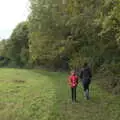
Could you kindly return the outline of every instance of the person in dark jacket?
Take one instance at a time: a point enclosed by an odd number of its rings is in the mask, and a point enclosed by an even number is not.
[[[84,63],[84,65],[80,72],[80,77],[82,81],[84,90],[84,95],[88,101],[89,98],[89,86],[91,82],[92,75],[90,67],[89,68],[88,63]]]

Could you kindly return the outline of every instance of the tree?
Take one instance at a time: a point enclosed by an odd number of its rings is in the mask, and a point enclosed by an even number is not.
[[[16,65],[20,66],[24,66],[28,61],[29,57],[29,50],[28,39],[29,41],[28,35],[29,33],[28,22],[21,22],[23,23],[19,23],[13,31],[9,41],[8,42],[7,47],[8,45],[8,57],[13,61],[17,64]]]
[[[85,61],[89,61],[93,65],[95,69],[98,68],[107,61],[112,62],[112,58],[110,56],[112,51],[114,59],[118,59],[118,55],[119,51],[117,45],[119,42],[119,16],[115,13],[118,13],[119,9],[119,5],[115,5],[118,0],[113,1],[111,0],[107,1],[101,0],[73,0],[65,0],[61,1],[57,0],[44,0],[46,1],[38,0],[36,1],[30,0],[31,4],[31,14],[29,18],[30,24],[30,52],[31,60],[37,64],[41,65],[41,64],[53,66],[62,66],[63,63],[69,63],[70,66],[74,68],[76,66],[81,66]],[[68,58],[64,60],[64,58]]]

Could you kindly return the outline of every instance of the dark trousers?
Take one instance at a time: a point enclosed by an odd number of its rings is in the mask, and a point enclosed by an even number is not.
[[[88,90],[89,92],[89,86],[91,82],[91,80],[89,79],[87,80],[83,80],[83,85],[84,91]]]
[[[72,101],[75,102],[76,100],[76,87],[72,87],[74,88],[71,88],[71,93]]]
[[[84,94],[87,99],[89,99],[89,90],[90,80],[84,80],[83,82]]]
[[[84,90],[84,91],[88,90],[89,92],[89,83],[85,83],[87,84],[83,84]]]

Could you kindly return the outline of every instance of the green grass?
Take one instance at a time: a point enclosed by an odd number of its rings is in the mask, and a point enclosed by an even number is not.
[[[120,120],[120,97],[118,96],[114,96],[100,89],[96,84],[96,82],[93,82],[90,89],[91,91],[91,100],[89,101],[85,100],[83,96],[82,85],[81,87],[80,83],[77,89],[77,98],[78,102],[74,104],[71,103],[70,94],[70,90],[67,84],[67,75],[64,73],[53,72],[49,72],[38,70],[29,70],[11,69],[7,69],[3,68],[5,69],[0,69],[0,120]]]

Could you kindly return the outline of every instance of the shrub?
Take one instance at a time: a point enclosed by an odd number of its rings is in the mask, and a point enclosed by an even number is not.
[[[101,66],[101,67],[97,75],[100,77],[97,79],[101,80],[99,81],[100,85],[106,89],[106,90],[115,94],[119,94],[120,92],[120,86],[119,88],[120,84],[120,63],[116,63],[118,64],[108,64],[110,65],[106,64],[105,66],[105,64]]]

